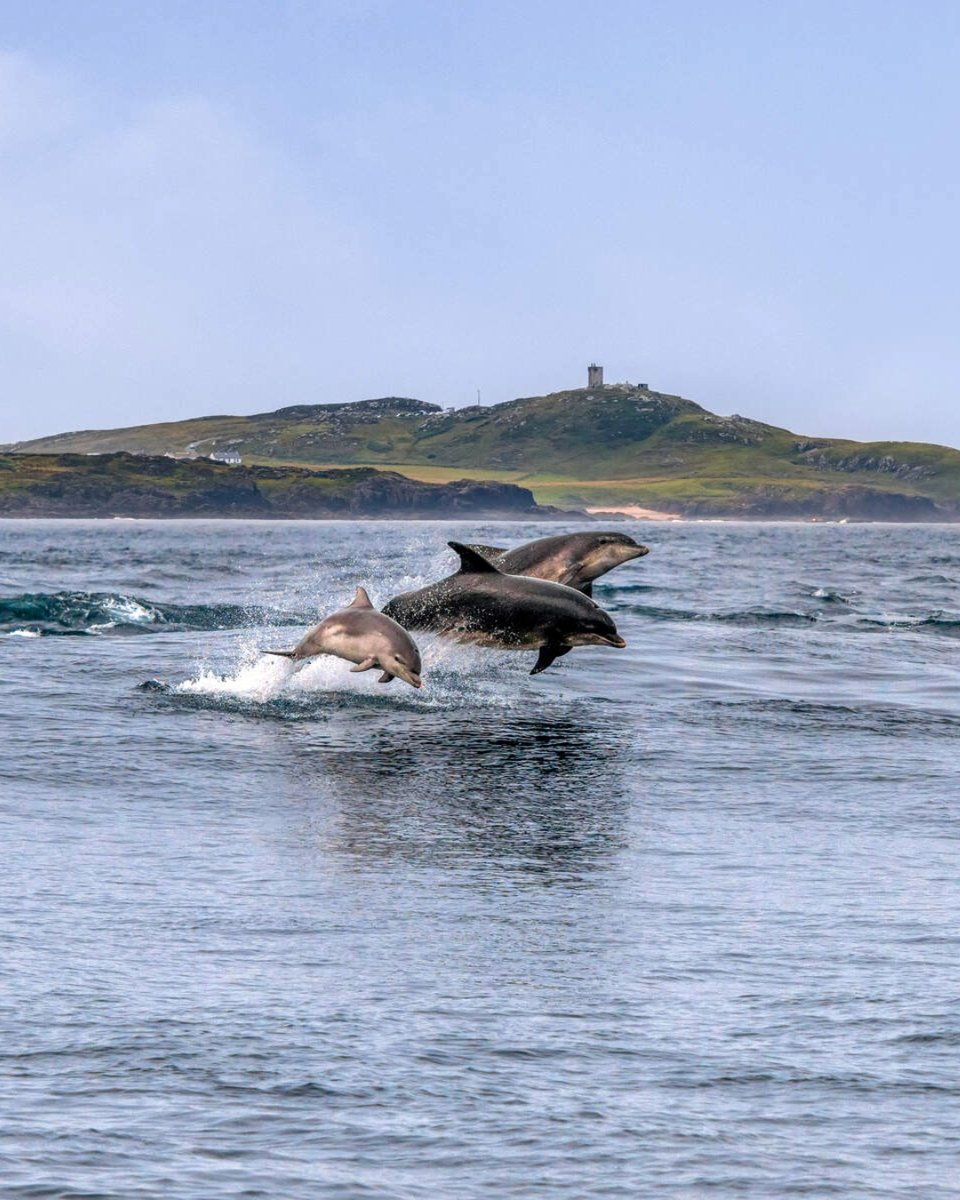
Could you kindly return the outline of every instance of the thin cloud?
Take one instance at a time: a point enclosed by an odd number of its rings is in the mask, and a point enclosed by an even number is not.
[[[7,366],[5,389],[13,401],[3,434],[12,438],[63,426],[65,398],[75,397],[74,411],[101,424],[186,416],[218,407],[248,408],[312,391],[321,367],[378,290],[378,263],[359,234],[305,196],[286,164],[248,134],[231,115],[196,96],[161,101],[119,115],[92,114],[90,99],[58,90],[21,60],[6,57],[0,66],[7,108],[2,153],[3,183],[0,187],[0,343]]]

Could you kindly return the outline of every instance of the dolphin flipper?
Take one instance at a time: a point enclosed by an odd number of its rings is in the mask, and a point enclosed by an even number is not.
[[[556,659],[568,653],[572,647],[567,646],[549,645],[544,645],[540,649],[537,661],[530,674],[533,675],[539,674],[549,667]]]
[[[351,673],[357,673],[366,671],[379,665],[374,657],[368,657],[356,665],[350,668]]]
[[[593,596],[593,588],[592,581],[588,581],[580,586],[580,592],[591,599]]]
[[[386,684],[391,682],[395,677],[394,675],[384,670],[384,673],[379,677],[377,682],[381,684]]]

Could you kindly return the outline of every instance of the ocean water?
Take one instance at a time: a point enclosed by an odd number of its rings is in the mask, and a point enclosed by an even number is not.
[[[624,525],[652,550],[596,586],[629,648],[580,648],[534,679],[533,657],[424,642],[423,692],[322,659],[296,673],[258,650],[293,644],[306,627],[365,584],[376,602],[448,571],[450,537],[511,545],[557,528],[486,523],[0,522],[0,837],[0,1193],[5,1198],[472,1198],[715,1197],[955,1197],[960,1195],[960,796],[960,530],[952,527],[692,523]]]

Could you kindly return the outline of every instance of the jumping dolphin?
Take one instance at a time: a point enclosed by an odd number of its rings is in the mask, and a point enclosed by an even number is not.
[[[421,659],[417,646],[407,632],[391,618],[375,610],[365,589],[358,586],[355,598],[349,606],[330,615],[306,635],[293,650],[269,650],[264,653],[300,660],[324,654],[338,657],[357,664],[351,670],[355,673],[377,668],[384,671],[377,682],[388,683],[397,676],[415,688],[421,688]]]
[[[503,649],[539,649],[539,656],[531,674],[538,674],[575,646],[600,644],[623,648],[626,643],[618,634],[612,618],[591,599],[576,590],[554,582],[503,573],[470,547],[456,542],[447,543],[460,556],[461,564],[457,573],[420,590],[395,597],[382,610],[407,629],[433,631],[462,641]]]
[[[536,539],[510,550],[474,544],[472,548],[505,573],[539,578],[567,585],[591,597],[593,581],[619,565],[649,553],[649,548],[638,543],[628,535],[616,532],[596,532],[588,531]]]

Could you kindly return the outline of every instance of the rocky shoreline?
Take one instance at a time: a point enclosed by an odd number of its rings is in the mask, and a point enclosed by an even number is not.
[[[501,482],[467,479],[440,484],[418,482],[392,471],[363,468],[317,471],[294,467],[232,466],[205,459],[181,459],[116,452],[111,454],[3,455],[0,459],[0,517],[80,518],[84,517],[318,519],[355,518],[405,519],[478,518],[525,520],[548,520],[577,514],[537,504],[529,489]]]

